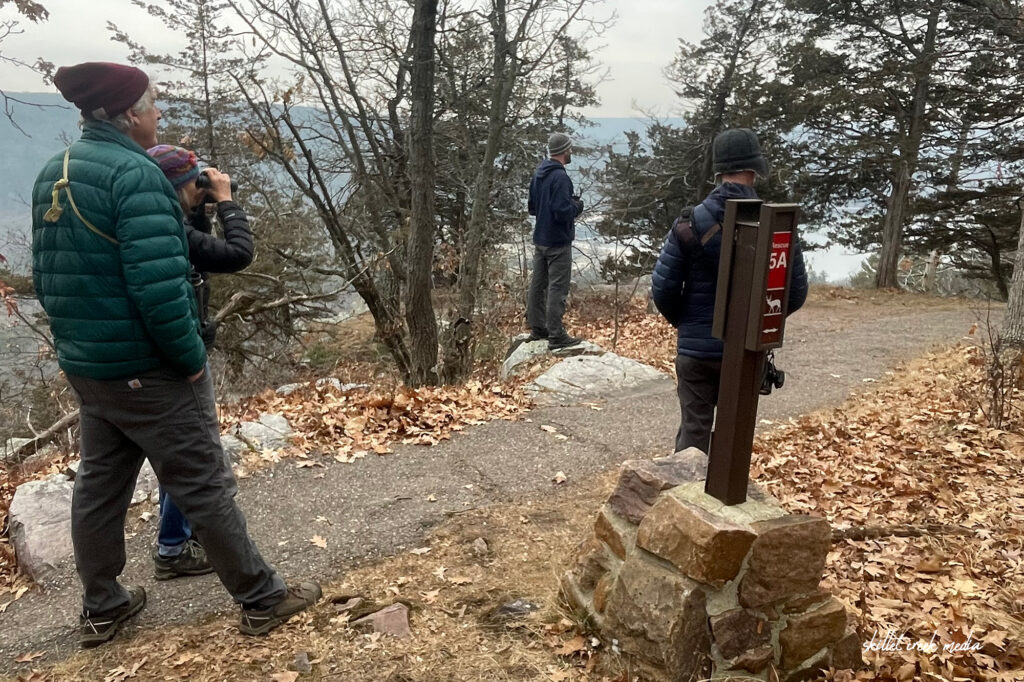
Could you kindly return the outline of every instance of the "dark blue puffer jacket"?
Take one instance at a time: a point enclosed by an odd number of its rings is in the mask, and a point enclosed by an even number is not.
[[[686,253],[674,234],[670,231],[659,256],[652,278],[652,296],[657,309],[678,331],[678,354],[703,359],[720,359],[723,351],[723,342],[711,335],[716,297],[717,278],[722,238],[721,232],[711,238],[700,253]],[[691,226],[698,240],[717,223],[724,219],[725,202],[730,199],[757,198],[752,187],[734,183],[723,183],[692,211]],[[793,313],[803,305],[807,297],[808,285],[803,256],[798,242],[795,249],[788,312]]]
[[[573,198],[573,185],[563,165],[557,161],[548,158],[538,166],[530,184],[528,206],[529,214],[537,217],[532,241],[538,246],[557,247],[570,245],[575,237],[574,221],[581,211],[581,206]]]

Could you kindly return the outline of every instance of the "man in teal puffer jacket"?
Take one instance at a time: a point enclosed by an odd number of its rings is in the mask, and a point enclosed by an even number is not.
[[[181,210],[171,185],[145,149],[155,145],[159,113],[147,75],[134,67],[94,62],[58,69],[54,81],[61,94],[83,112],[83,137],[47,163],[33,188],[33,277],[37,295],[49,317],[60,364],[80,403],[81,459],[72,506],[72,531],[77,569],[84,588],[79,639],[83,647],[96,646],[114,637],[120,625],[143,608],[146,594],[141,587],[124,588],[117,580],[125,565],[124,522],[140,466],[148,457],[159,479],[192,524],[223,584],[242,607],[242,633],[262,635],[317,601],[321,589],[314,582],[288,586],[262,558],[248,534],[245,519],[234,501],[234,478],[224,465],[212,383],[198,326],[197,306],[188,277],[190,267]]]

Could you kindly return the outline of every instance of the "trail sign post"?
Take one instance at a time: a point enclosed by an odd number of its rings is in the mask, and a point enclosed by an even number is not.
[[[791,265],[797,238],[796,229],[799,218],[799,207],[792,204],[763,204],[761,200],[731,200],[726,203],[712,334],[725,341],[715,426],[711,441],[705,491],[728,505],[739,504],[746,500],[752,446],[755,428],[759,391],[763,376],[766,351],[780,347],[783,342],[791,276]]]

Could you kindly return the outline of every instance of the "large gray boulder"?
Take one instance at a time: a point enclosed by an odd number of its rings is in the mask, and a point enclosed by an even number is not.
[[[73,485],[63,474],[55,474],[46,478],[21,484],[16,490],[9,509],[10,537],[20,569],[36,582],[45,584],[48,579],[55,576],[57,565],[73,555],[73,547],[71,535],[71,505]]]
[[[605,396],[651,382],[668,381],[669,377],[655,368],[610,352],[599,355],[583,355],[567,358],[553,366],[526,387],[527,391],[540,403],[576,402],[587,399]]]
[[[547,355],[564,358],[582,355],[599,355],[606,352],[603,348],[591,342],[585,341],[574,346],[549,352],[547,340],[527,341],[529,334],[523,334],[514,338],[512,342],[512,350],[500,368],[500,376],[503,380],[521,373],[526,370],[536,361]]]
[[[236,463],[240,462],[245,454],[250,451],[249,446],[243,441],[232,434],[222,433],[220,436],[221,445],[227,457],[232,463]]]
[[[519,373],[531,362],[547,353],[547,342],[542,340],[530,342],[527,341],[528,335],[521,335],[512,341],[513,349],[504,361],[500,369],[500,377],[504,380]]]
[[[237,436],[243,440],[252,442],[264,449],[280,449],[289,446],[293,430],[285,417],[279,414],[264,413],[260,417],[258,422],[241,422],[237,428]]]
[[[0,460],[5,462],[12,458],[17,449],[31,441],[33,439],[25,438],[19,438],[16,437],[7,439],[0,450]]]
[[[316,389],[332,388],[340,392],[345,392],[353,390],[370,388],[367,384],[357,383],[343,383],[335,377],[326,377],[318,379],[314,382],[304,382],[292,383],[283,385],[276,389],[276,393],[280,395],[289,395],[298,390],[310,387],[310,385],[315,383]]]

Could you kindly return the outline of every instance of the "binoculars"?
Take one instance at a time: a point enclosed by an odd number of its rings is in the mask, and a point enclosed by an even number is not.
[[[199,176],[195,180],[196,187],[199,189],[209,189],[211,186],[211,181],[205,170],[200,172]],[[238,184],[233,178],[230,182],[230,190],[235,193],[238,189]]]

